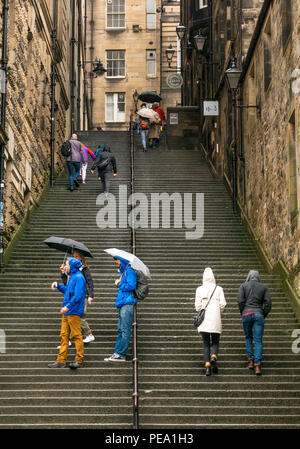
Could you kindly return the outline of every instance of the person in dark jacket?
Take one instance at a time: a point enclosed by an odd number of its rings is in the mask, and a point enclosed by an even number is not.
[[[88,305],[91,305],[94,299],[94,285],[92,276],[89,268],[82,253],[78,250],[74,250],[71,256],[83,263],[80,269],[80,270],[84,276],[86,281],[86,298],[85,303],[84,314],[81,319],[81,330],[83,338],[83,343],[89,343],[95,340],[95,338],[89,325],[86,318],[87,309]],[[63,263],[60,268],[61,272],[62,284],[67,285],[68,280],[68,276],[66,273],[66,267]],[[69,346],[71,346],[71,342],[69,340]],[[60,347],[58,345],[58,350]]]
[[[115,307],[119,309],[118,334],[113,355],[104,359],[106,361],[118,362],[119,361],[126,361],[126,356],[129,344],[130,343],[131,331],[134,315],[134,304],[137,303],[137,299],[134,294],[137,283],[137,279],[136,272],[131,267],[129,261],[120,257],[114,257],[115,260],[118,267],[118,271],[121,275],[121,277],[115,281],[118,291],[117,297],[115,303]]]
[[[71,146],[71,155],[67,159],[67,166],[69,174],[69,185],[68,190],[72,191],[74,190],[74,186],[79,187],[78,179],[80,175],[81,161],[85,160],[84,159],[84,155],[82,145],[78,138],[76,134],[72,134],[71,139],[69,139]],[[75,170],[75,175],[73,174]]]
[[[272,304],[269,290],[261,281],[259,271],[251,270],[248,274],[246,281],[240,287],[238,295],[238,304],[240,312],[242,316],[242,323],[245,336],[245,341],[248,358],[248,363],[247,368],[252,369],[254,368],[256,375],[261,375],[261,368],[263,348],[262,340],[264,331],[264,321],[271,309]],[[254,355],[253,352],[253,339],[255,344]]]
[[[91,168],[91,172],[93,175],[95,170],[96,166],[102,183],[104,193],[107,195],[109,192],[111,177],[113,172],[113,176],[117,176],[117,167],[115,158],[111,152],[109,146],[105,145],[102,151],[98,148],[100,150],[95,161],[94,162]]]
[[[68,366],[72,369],[80,368],[82,366],[84,357],[84,346],[81,331],[81,318],[84,313],[86,286],[86,281],[80,270],[82,263],[78,260],[74,258],[68,258],[66,264],[67,272],[70,276],[67,286],[60,284],[57,282],[53,282],[51,288],[53,290],[57,289],[64,294],[63,305],[60,312],[62,314],[61,331],[60,335],[61,339],[61,343],[59,353],[56,362],[48,365],[49,368],[61,368],[65,367],[68,354],[69,338],[70,331],[71,332],[76,348],[76,352],[75,361]]]

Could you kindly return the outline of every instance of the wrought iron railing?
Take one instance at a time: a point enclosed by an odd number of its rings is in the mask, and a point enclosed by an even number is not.
[[[139,424],[138,393],[138,369],[137,346],[137,303],[134,306],[133,334],[133,399],[133,428],[138,430]],[[129,130],[130,140],[130,156],[131,178],[131,194],[133,195],[135,191],[135,184],[134,180],[135,176],[134,141],[133,115],[131,113]],[[134,219],[134,214],[131,214],[133,221],[131,227],[131,245],[132,253],[135,254],[136,250],[136,233]]]

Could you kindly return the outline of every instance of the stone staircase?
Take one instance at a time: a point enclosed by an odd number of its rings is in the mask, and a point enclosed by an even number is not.
[[[138,306],[138,343],[140,410],[140,428],[300,428],[300,354],[292,354],[292,330],[300,327],[282,290],[279,277],[267,274],[238,218],[233,214],[231,201],[222,181],[211,178],[207,165],[197,150],[166,150],[162,148],[146,153],[136,151],[136,191],[149,194],[155,192],[204,193],[205,201],[204,211],[205,229],[203,237],[198,240],[185,240],[185,229],[137,229],[137,255],[149,266],[152,275],[151,295]],[[244,339],[237,302],[237,295],[240,283],[244,282],[250,269],[259,269],[263,282],[269,286],[273,301],[273,308],[266,322],[264,340],[263,377],[257,378],[245,368],[246,360]],[[192,323],[196,288],[201,285],[203,271],[208,265],[213,269],[217,283],[223,287],[227,303],[223,316],[223,333],[221,337],[219,364],[219,375],[204,376],[202,353],[202,340]]]
[[[281,288],[280,279],[266,272],[237,217],[233,215],[231,201],[222,182],[212,178],[205,162],[198,151],[160,148],[142,154],[137,138],[136,159],[136,191],[149,194],[154,192],[205,193],[205,233],[200,240],[185,240],[185,229],[137,229],[137,255],[149,266],[152,276],[150,296],[138,305],[138,337],[140,428],[300,428],[300,355],[292,353],[292,330],[299,326]],[[88,174],[87,184],[72,193],[66,190],[66,178],[59,179],[31,221],[6,270],[0,277],[0,328],[6,332],[6,353],[0,355],[0,428],[84,428],[111,429],[132,428],[132,364],[108,364],[102,359],[113,352],[117,328],[117,312],[114,308],[116,271],[112,260],[102,250],[109,247],[118,247],[131,251],[131,229],[99,229],[96,225],[96,199],[101,190],[97,177]],[[59,278],[58,270],[64,255],[48,248],[41,242],[50,235],[66,236],[85,242],[95,257],[88,260],[95,283],[95,301],[89,309],[87,318],[97,340],[85,347],[85,367],[74,372],[68,369],[49,370],[47,364],[55,360],[59,341],[61,295],[50,290],[51,282]],[[259,269],[263,280],[270,288],[274,307],[265,323],[263,377],[257,378],[245,369],[244,339],[236,300],[238,288],[251,268]],[[201,340],[192,324],[195,289],[201,284],[203,269],[212,266],[218,284],[224,288],[227,305],[223,315],[223,331],[220,348],[219,375],[204,377]],[[117,159],[118,176],[112,180],[111,191],[118,198],[118,184],[127,185],[130,194],[130,163],[127,133],[92,132],[79,134],[80,140],[95,150],[97,143],[109,143]],[[72,361],[75,351],[72,345],[68,360]]]
[[[87,183],[73,192],[67,191],[67,177],[57,179],[55,186],[32,219],[5,272],[0,277],[0,326],[6,332],[6,354],[0,354],[0,428],[130,428],[132,424],[132,363],[110,365],[102,360],[113,353],[117,329],[117,314],[114,304],[116,293],[114,282],[117,276],[112,258],[102,251],[106,248],[117,246],[130,251],[131,234],[129,229],[99,229],[96,224],[96,215],[100,207],[96,205],[96,199],[101,190],[100,181],[88,172]],[[61,294],[50,290],[51,281],[59,280],[59,267],[64,257],[63,253],[49,249],[42,241],[50,235],[66,236],[85,243],[95,257],[87,260],[93,276],[95,285],[95,302],[89,307],[87,319],[97,340],[85,346],[85,367],[74,372],[69,369],[48,369],[47,364],[55,360],[58,352],[57,347],[59,343]],[[130,177],[128,133],[103,133],[93,132],[80,135],[81,141],[94,150],[99,143],[108,143],[116,156],[118,165],[118,176],[111,181],[111,192],[118,196],[118,183],[128,184]],[[75,349],[73,343],[69,352],[68,363],[74,359]]]

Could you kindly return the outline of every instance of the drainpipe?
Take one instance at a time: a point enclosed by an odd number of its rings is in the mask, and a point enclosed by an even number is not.
[[[84,86],[83,97],[83,130],[87,129],[86,125],[86,121],[87,95],[87,88],[86,67],[86,52],[87,48],[86,44],[87,40],[87,0],[84,0],[84,66],[83,77],[84,75],[83,88]]]
[[[161,0],[160,21],[160,94],[161,96],[162,86],[162,78],[163,74],[162,63],[162,50],[163,42],[162,29],[163,23],[162,23],[163,5]]]
[[[78,73],[78,77],[77,98],[77,130],[79,131],[81,128],[81,47],[82,41],[81,37],[82,27],[82,1],[78,0],[78,54],[77,59]]]
[[[2,43],[2,52],[1,67],[3,78],[3,82],[1,91],[2,93],[1,116],[1,126],[3,130],[5,130],[6,120],[6,98],[7,100],[6,91],[6,79],[8,59],[7,58],[7,48],[8,16],[8,0],[5,0],[3,4],[3,10],[2,14],[3,20]],[[3,242],[4,210],[4,168],[5,148],[5,144],[1,142],[0,149],[0,271],[2,271],[3,265],[3,253],[4,251]]]
[[[54,164],[55,144],[55,97],[56,75],[56,39],[57,33],[56,26],[57,28],[56,19],[56,0],[53,0],[53,10],[52,41],[52,53],[51,76],[51,138],[50,143],[51,141],[50,148],[51,159],[50,168],[50,185],[53,186],[54,184],[54,168],[55,162]]]
[[[90,60],[93,61],[94,59],[94,0],[90,0],[91,13],[90,28],[91,32],[90,53]],[[93,129],[93,108],[94,104],[93,89],[93,77],[94,75],[92,71],[90,71],[90,129]]]
[[[209,13],[210,17],[209,28],[209,37],[210,41],[209,46],[209,76],[210,80],[209,82],[210,86],[209,88],[210,90],[209,95],[211,100],[215,99],[214,98],[213,92],[214,88],[214,75],[213,54],[213,4],[212,0],[210,0],[209,5]]]
[[[71,78],[70,82],[71,92],[71,133],[72,135],[74,133],[75,117],[75,82],[76,84],[75,75],[75,46],[76,42],[75,35],[75,0],[72,0],[72,27],[71,48]]]

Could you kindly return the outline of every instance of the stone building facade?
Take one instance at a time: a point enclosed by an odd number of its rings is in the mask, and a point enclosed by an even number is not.
[[[52,41],[53,19],[53,0],[9,0],[8,19],[7,52],[8,61],[6,95],[6,122],[5,130],[8,140],[5,147],[4,178],[4,247],[7,252],[20,225],[24,223],[29,212],[38,202],[41,195],[49,184],[51,161],[51,124],[52,84],[51,75],[53,67],[53,48]],[[70,53],[72,36],[78,43],[78,27],[72,27],[72,13],[77,24],[80,13],[84,14],[82,2],[62,0],[56,3],[56,16],[57,30],[55,50],[55,62],[56,76],[55,80],[54,147],[54,163],[53,172],[59,173],[65,164],[59,153],[59,147],[63,141],[69,138],[71,130],[71,115],[70,104],[72,63],[77,66],[76,51],[73,62]],[[0,11],[3,11],[4,1],[0,1]],[[1,19],[3,33],[3,15]],[[78,68],[75,69],[78,77]],[[76,119],[76,110],[73,115]]]
[[[299,215],[299,145],[300,43],[299,29],[300,4],[298,0],[235,0],[212,1],[212,27],[203,31],[208,33],[208,40],[203,53],[199,54],[192,50],[193,55],[184,54],[185,65],[190,67],[190,73],[185,73],[185,105],[199,104],[203,107],[202,100],[210,98],[219,102],[219,116],[203,117],[199,120],[200,144],[210,164],[213,173],[224,180],[233,195],[236,178],[237,209],[262,255],[269,270],[282,274],[286,287],[299,311],[300,280]],[[195,10],[195,2],[187,0],[184,4],[185,23],[191,36],[205,14],[205,9],[199,12]],[[229,68],[232,58],[236,59],[237,68],[241,70],[240,82],[236,94],[237,105],[233,109],[232,94],[226,81],[225,71]],[[198,100],[194,90],[198,79],[200,93]],[[194,61],[197,56],[199,61],[206,59],[203,64],[196,65]],[[212,51],[212,65],[206,64]],[[207,3],[206,8],[211,4],[210,0],[200,3]],[[209,67],[214,69],[211,77]]]
[[[177,48],[176,26],[179,20],[179,14],[180,2],[176,1],[141,0],[137,1],[129,0],[87,0],[88,25],[87,38],[87,61],[93,61],[98,57],[107,71],[102,77],[90,77],[87,84],[89,120],[89,129],[100,127],[105,130],[124,130],[128,129],[131,114],[140,103],[135,104],[133,96],[134,92],[152,91],[163,94],[162,108],[166,109],[169,104],[176,104],[180,99],[180,88],[175,91],[167,88],[165,81],[166,60],[165,51],[167,45],[175,40]],[[177,51],[172,62],[176,66]]]
[[[299,234],[300,167],[299,163],[300,149],[300,57],[299,45],[300,37],[300,3],[295,0],[269,2],[263,13],[248,55],[245,62],[241,79],[241,103],[246,104],[258,104],[260,109],[243,109],[242,121],[243,131],[241,142],[245,163],[239,165],[240,192],[239,197],[242,210],[246,215],[255,233],[266,253],[272,267],[280,266],[288,271],[288,279],[300,297],[300,257]]]
[[[161,57],[160,66],[161,70],[160,77],[160,92],[163,99],[162,104],[166,112],[168,107],[172,107],[181,105],[181,85],[178,86],[180,78],[176,76],[181,75],[182,70],[181,63],[181,49],[180,40],[177,35],[176,30],[177,25],[180,23],[180,0],[176,1],[162,1],[163,13],[161,16]],[[166,55],[166,50],[171,47],[175,50],[175,52],[169,67]],[[175,84],[173,79],[174,74],[176,75]]]

